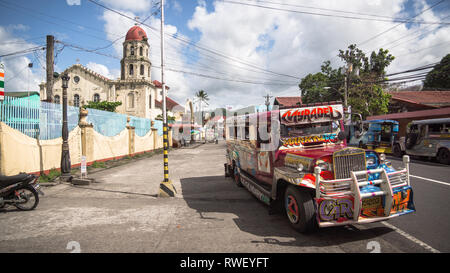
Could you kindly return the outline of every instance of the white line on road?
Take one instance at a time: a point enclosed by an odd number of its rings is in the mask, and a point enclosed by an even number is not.
[[[431,179],[418,176],[412,175],[410,173],[410,177],[418,178],[421,179],[436,183],[442,184],[445,185],[450,186],[450,184],[445,182],[443,182],[436,180]]]
[[[384,225],[394,230],[401,235],[406,238],[428,250],[434,253],[439,253],[441,252],[437,250],[425,243],[421,241],[413,236],[394,226],[386,222],[380,222]]]

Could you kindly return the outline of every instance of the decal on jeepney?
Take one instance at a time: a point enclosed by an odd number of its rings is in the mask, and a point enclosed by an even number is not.
[[[313,159],[308,157],[301,156],[289,153],[287,153],[285,158],[284,161],[285,165],[289,167],[292,167],[296,169],[298,166],[298,164],[302,164],[305,170],[311,169],[310,168],[313,162]]]
[[[332,199],[327,199],[321,198],[316,200],[318,211],[318,221],[345,221],[353,219],[353,204],[354,198],[349,196],[349,197],[338,198]]]
[[[327,134],[316,136],[309,136],[295,137],[282,139],[282,146],[286,147],[295,146],[299,146],[308,143],[320,142],[327,143],[334,143],[338,141],[340,141],[339,140],[336,133],[331,133],[333,134]]]
[[[326,106],[304,107],[300,108],[283,110],[280,112],[281,118],[282,123],[287,124],[295,124],[313,122],[317,122],[329,120],[337,120],[342,119],[343,115],[343,110],[342,105],[328,105]]]
[[[258,170],[262,172],[269,173],[270,173],[270,167],[269,156],[269,152],[259,152],[258,155]]]

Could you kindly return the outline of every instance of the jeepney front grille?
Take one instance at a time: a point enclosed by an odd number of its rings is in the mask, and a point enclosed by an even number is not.
[[[345,148],[345,149],[338,151],[333,154],[333,165],[334,169],[335,179],[340,179],[351,178],[351,171],[357,171],[366,170],[365,152],[363,149],[351,148]]]

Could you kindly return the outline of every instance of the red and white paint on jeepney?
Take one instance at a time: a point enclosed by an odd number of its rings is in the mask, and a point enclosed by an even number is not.
[[[295,124],[315,121],[319,122],[322,120],[337,120],[342,119],[343,115],[343,110],[342,105],[326,105],[328,106],[306,107],[298,108],[294,109],[282,110],[280,114],[281,114],[281,121],[286,124]]]
[[[266,173],[270,173],[270,165],[269,156],[269,152],[259,152],[258,155],[258,171],[264,172]]]

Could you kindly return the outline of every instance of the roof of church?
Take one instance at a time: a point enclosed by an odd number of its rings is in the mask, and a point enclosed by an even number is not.
[[[147,39],[147,35],[146,33],[141,27],[137,26],[132,26],[128,31],[126,35],[125,41],[133,40],[137,40],[139,41],[143,40],[143,38]]]
[[[180,111],[182,108],[184,112],[184,107],[183,107],[173,100],[168,97],[166,97],[166,102],[168,111],[169,110],[171,110],[176,106],[180,107]],[[162,108],[162,101],[155,100],[155,105],[158,107]]]
[[[157,80],[153,80],[152,82],[155,86],[156,87],[158,88],[162,88],[162,83]],[[168,91],[170,89],[170,87],[166,85],[167,86],[165,86]]]

